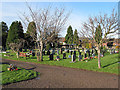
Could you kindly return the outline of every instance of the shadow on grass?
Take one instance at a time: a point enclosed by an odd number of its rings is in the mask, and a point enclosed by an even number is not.
[[[111,63],[104,66],[101,68],[104,68],[117,63],[120,62],[120,61],[116,61],[116,62]]]
[[[0,62],[0,64],[10,64],[7,62]]]
[[[32,67],[34,68],[25,69],[28,70],[32,70],[36,68],[37,67]]]

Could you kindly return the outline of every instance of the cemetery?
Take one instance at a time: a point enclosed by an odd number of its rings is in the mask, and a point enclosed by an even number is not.
[[[98,58],[96,53],[94,49],[88,49],[90,50],[84,49],[84,52],[83,49],[77,49],[79,50],[71,49],[72,50],[66,49],[68,50],[61,48],[60,49],[52,50],[53,49],[49,50],[45,50],[43,55],[43,61],[41,62],[37,61],[37,57],[38,57],[40,53],[35,54],[35,50],[31,50],[33,51],[27,49],[26,53],[24,49],[23,50],[23,51],[19,53],[19,57],[18,59],[16,54],[17,53],[15,53],[10,50],[8,52],[10,53],[2,53],[2,58],[8,59],[17,60],[28,62],[35,62],[35,63],[51,65],[67,67],[73,68],[77,68],[82,69],[95,71],[102,72],[106,72],[111,73],[118,74],[118,68],[117,68],[119,63],[118,58],[118,51],[111,50],[113,51],[108,50],[104,53],[101,52],[101,58],[102,68],[100,69],[98,69],[97,64],[98,61],[97,60]],[[22,56],[20,53],[23,53],[29,55],[29,57]]]
[[[65,7],[56,7],[60,4],[58,2],[56,5],[52,4],[49,6],[44,3],[32,3],[30,4],[26,2],[27,9],[23,9],[23,7],[16,4],[16,9],[18,6],[22,8],[21,10],[28,10],[24,12],[22,11],[18,12],[19,19],[15,15],[15,11],[11,12],[11,16],[3,16],[4,18],[3,20],[9,20],[4,17],[8,17],[11,21],[7,21],[7,23],[3,21],[0,22],[0,57],[1,61],[0,65],[1,69],[0,74],[0,84],[5,85],[18,82],[27,80],[31,80],[30,83],[33,79],[38,83],[43,82],[48,85],[47,88],[49,88],[55,82],[62,85],[59,87],[64,87],[64,83],[69,79],[71,80],[81,79],[81,76],[84,76],[85,79],[90,75],[97,76],[96,80],[103,84],[104,80],[108,81],[112,79],[107,80],[106,78],[99,79],[99,74],[102,73],[103,77],[105,77],[105,74],[111,75],[110,77],[115,76],[115,77],[119,75],[120,61],[119,59],[120,57],[119,53],[120,47],[120,38],[116,37],[120,26],[118,22],[118,14],[119,14],[117,10],[113,8],[107,9],[107,4],[102,6],[101,3],[97,3],[97,2],[92,5],[88,8],[89,5],[80,2],[79,5],[75,1],[74,6],[75,10],[76,11],[72,12],[68,10],[72,7],[72,4],[68,3],[69,9],[65,9]],[[88,81],[84,80],[80,82],[78,81],[81,85],[88,86],[94,86],[96,83],[96,81],[93,82],[94,84],[91,83],[92,81],[89,76]],[[36,67],[32,69],[26,69],[27,65]],[[38,82],[35,78],[43,72],[40,76]],[[106,11],[101,12],[102,9],[110,11],[106,13]],[[2,11],[6,13],[9,8]],[[63,68],[71,71],[65,72]],[[95,8],[92,6],[97,6],[96,3],[100,6]],[[73,78],[75,74],[77,74],[77,78]],[[58,81],[56,78],[60,76],[61,77]],[[110,87],[110,84],[107,83],[106,86]],[[66,78],[62,82],[62,77]],[[82,9],[78,6],[84,6]],[[19,21],[13,21],[17,18]],[[90,72],[88,76],[86,75],[89,71]],[[15,4],[11,5],[13,3],[8,3],[12,6]],[[67,87],[71,87],[69,84],[69,82]],[[87,71],[82,75],[82,72]],[[32,4],[39,4],[37,6]],[[33,85],[33,81],[32,83],[28,85]],[[97,14],[99,10],[100,14]],[[2,63],[6,61],[8,63]],[[57,75],[54,77],[51,75]],[[46,83],[46,79],[49,79]],[[73,14],[70,16],[71,12]],[[9,17],[13,16],[14,17],[10,18]],[[74,75],[74,70],[76,72]],[[61,71],[63,73],[60,75]],[[53,85],[53,87],[55,86],[57,85]],[[13,64],[16,63],[17,65]],[[65,2],[61,3],[62,4]],[[71,81],[70,83],[71,86]],[[74,83],[73,86],[74,88]],[[38,86],[40,85],[35,85]]]

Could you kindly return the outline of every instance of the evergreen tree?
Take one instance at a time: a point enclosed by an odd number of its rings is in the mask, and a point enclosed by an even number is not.
[[[79,37],[77,31],[77,29],[75,29],[73,39],[73,43],[77,45],[79,44]]]
[[[72,44],[73,42],[73,31],[71,26],[69,26],[67,30],[67,33],[65,37],[65,42],[68,44]]]
[[[1,33],[0,37],[1,39],[0,40],[2,40],[2,43],[0,45],[2,45],[2,49],[4,49],[5,51],[6,47],[6,41],[8,33],[8,27],[6,23],[2,21],[0,24],[0,35]]]
[[[19,39],[24,38],[23,28],[21,22],[20,21],[18,22],[19,21],[16,21],[12,22],[12,23],[9,30],[6,44],[8,50],[9,48],[9,44],[12,43],[17,43]]]
[[[29,45],[25,45],[29,48],[35,48],[35,41],[37,38],[36,27],[35,22],[31,21],[33,22],[30,22],[27,28],[27,32],[25,34],[25,38],[28,44]]]

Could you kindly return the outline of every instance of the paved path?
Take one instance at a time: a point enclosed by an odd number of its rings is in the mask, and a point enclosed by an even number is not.
[[[41,73],[37,78],[30,80],[20,82],[7,85],[4,85],[3,88],[118,88],[118,76],[116,75],[104,73],[95,72],[91,71],[87,71],[78,69],[69,68],[53,66],[45,65],[38,64],[19,61],[15,61],[7,60],[4,59],[3,62],[9,62],[11,64],[15,64],[20,67],[22,67],[26,69],[33,69],[33,70]]]

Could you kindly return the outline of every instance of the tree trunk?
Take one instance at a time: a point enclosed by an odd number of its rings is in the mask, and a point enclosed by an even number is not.
[[[41,39],[40,43],[41,47],[40,48],[40,61],[43,61],[43,52],[42,54],[43,48],[43,43]]]
[[[100,56],[100,47],[98,45],[98,68],[101,68]]]

